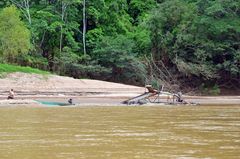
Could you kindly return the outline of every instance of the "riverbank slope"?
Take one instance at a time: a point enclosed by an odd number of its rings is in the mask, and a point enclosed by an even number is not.
[[[140,87],[116,83],[101,81],[97,80],[81,79],[76,79],[68,77],[64,77],[55,75],[44,75],[23,73],[16,72],[18,73],[11,73],[0,79],[0,98],[1,100],[0,105],[25,105],[29,104],[32,105],[37,104],[34,100],[61,102],[66,103],[69,98],[72,98],[77,105],[118,105],[125,100],[141,94],[147,90],[143,87]],[[185,100],[191,102],[195,102],[204,105],[229,105],[233,104],[236,105],[240,105],[240,96],[184,96]],[[16,100],[11,101],[3,100],[7,97],[9,89],[14,89],[16,96]],[[166,101],[166,97],[161,97],[162,101]]]

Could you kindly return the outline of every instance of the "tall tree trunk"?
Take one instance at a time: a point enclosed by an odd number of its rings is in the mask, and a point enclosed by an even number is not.
[[[59,48],[60,56],[62,52],[62,44],[63,34],[62,30],[63,28],[61,24],[60,31],[60,37]]]
[[[19,8],[28,21],[30,27],[32,23],[30,11],[30,7],[29,0],[21,0],[20,2],[16,0],[10,0],[11,2]]]
[[[61,13],[62,11],[61,16],[62,23],[64,23],[64,21],[65,13],[67,8],[67,4],[63,2],[62,3]],[[59,45],[60,55],[62,51],[62,46],[63,32],[63,24],[61,24],[60,29],[60,38]]]
[[[86,52],[86,2],[87,1],[83,0],[83,41],[84,55],[88,54]]]
[[[19,8],[27,20],[28,21],[31,33],[32,34],[33,34],[32,31],[32,22],[30,10],[30,0],[19,0],[21,1],[14,0],[10,0],[13,4]],[[32,39],[32,43],[35,44],[35,41],[33,37]]]
[[[28,19],[28,21],[30,25],[30,27],[32,23],[30,11],[29,0],[24,0],[24,3],[26,12]]]

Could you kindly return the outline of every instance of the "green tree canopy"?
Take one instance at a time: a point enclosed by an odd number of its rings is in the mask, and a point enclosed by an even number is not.
[[[167,65],[169,69],[177,69],[177,74],[181,74],[188,77],[196,77],[202,81],[215,81],[223,77],[227,80],[238,78],[240,72],[239,59],[238,61],[239,54],[240,38],[240,15],[239,13],[240,3],[233,0],[213,1],[203,0],[199,0],[187,2],[184,2],[180,0],[173,0],[169,1],[166,1],[161,4],[153,11],[148,24],[148,27],[151,32],[151,36],[152,52],[156,60],[162,60]],[[182,75],[181,78],[185,78]]]
[[[53,72],[78,78],[94,78],[134,84],[144,84],[144,77],[161,83],[164,77],[165,83],[187,87],[197,87],[208,84],[214,86],[240,87],[240,0],[221,0],[217,1],[209,0],[83,0],[1,0],[0,5],[0,56],[6,60],[22,65],[51,70]],[[15,4],[16,8],[11,4]],[[31,52],[30,47],[31,38]]]
[[[21,20],[20,17],[20,13],[15,6],[9,6],[11,7],[4,8],[0,13],[0,52],[2,57],[8,61],[13,62],[13,61],[17,55],[22,54],[27,54],[30,49],[31,46],[30,41],[30,32]]]

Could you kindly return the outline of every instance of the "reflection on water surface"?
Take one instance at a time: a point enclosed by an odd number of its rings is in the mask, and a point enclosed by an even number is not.
[[[187,159],[204,158],[211,159],[213,158],[232,159],[240,157],[240,107],[235,106],[207,107],[176,107],[89,107],[69,108],[65,107],[47,108],[1,108],[0,111],[1,116],[0,121],[0,159],[83,159],[87,158],[96,159],[162,159],[166,158]]]

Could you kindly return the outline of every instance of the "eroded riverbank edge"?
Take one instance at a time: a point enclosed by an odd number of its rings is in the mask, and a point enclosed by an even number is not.
[[[6,97],[2,96],[0,96],[0,107],[49,107],[49,105],[42,104],[41,101],[50,102],[55,102],[64,103],[68,104],[68,99],[72,98],[73,100],[74,105],[65,105],[68,106],[74,107],[89,106],[137,106],[135,105],[130,105],[122,104],[122,101],[126,100],[138,94],[123,94],[119,95],[115,94],[93,94],[91,95],[80,96],[60,95],[57,96],[53,95],[48,96],[46,95],[34,95],[36,96],[24,95],[18,96],[13,100],[6,100]],[[197,103],[197,105],[192,105],[195,106],[227,106],[225,105],[234,106],[240,106],[240,96],[184,96],[184,99],[189,102]],[[140,106],[176,106],[174,105],[169,105],[161,103],[156,104],[150,103],[149,104],[145,104]],[[162,102],[166,102],[167,98],[164,96],[160,98]],[[192,106],[190,105],[181,105],[184,106]]]
[[[123,84],[103,81],[96,80],[82,79],[76,79],[69,77],[65,77],[54,75],[43,76],[43,75],[21,73],[17,72],[6,75],[4,78],[0,79],[0,106],[18,106],[39,107],[46,106],[36,101],[56,102],[67,103],[68,99],[72,98],[75,105],[73,106],[126,106],[122,102],[133,97],[137,96],[146,92],[146,88]],[[184,99],[189,102],[197,103],[201,105],[240,105],[240,96],[184,96]],[[14,89],[15,95],[15,100],[6,100],[10,89]],[[160,98],[161,102],[167,102],[167,96],[163,96]],[[145,106],[151,105],[158,106],[163,104],[148,104]]]

